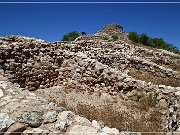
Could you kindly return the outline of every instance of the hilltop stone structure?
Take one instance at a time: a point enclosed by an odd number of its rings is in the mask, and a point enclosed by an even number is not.
[[[119,39],[123,40],[127,39],[127,35],[126,34],[123,30],[123,27],[117,24],[107,24],[109,25],[105,25],[102,30],[96,33],[96,35],[99,35],[103,37],[110,37],[114,35],[116,35],[120,38]]]
[[[105,102],[114,104],[112,109],[119,108],[115,111],[121,111],[122,108],[128,112],[133,108],[128,106],[138,106],[135,110],[139,108],[142,116],[145,114],[149,117],[153,109],[161,108],[158,113],[162,116],[158,119],[162,119],[159,125],[163,131],[172,131],[170,132],[180,131],[180,72],[179,68],[180,64],[179,55],[156,49],[134,46],[128,39],[126,34],[120,25],[112,24],[106,26],[94,35],[81,36],[71,43],[67,42],[60,42],[52,43],[37,39],[20,36],[9,36],[0,38],[0,50],[1,78],[9,78],[5,81],[1,81],[0,90],[0,132],[6,132],[19,131],[25,133],[34,133],[38,132],[48,134],[56,131],[61,133],[74,134],[74,132],[91,132],[97,135],[104,134],[124,134],[125,126],[120,129],[114,125],[110,128],[99,122],[89,120],[74,113],[73,111],[77,111],[77,105],[85,105],[99,107],[103,107]],[[117,41],[112,40],[112,35],[118,35]],[[150,99],[154,104],[150,104],[146,99]],[[73,110],[68,112],[67,107]],[[142,131],[136,131],[138,135]],[[80,99],[77,95],[81,95]],[[27,115],[28,119],[24,116]],[[147,103],[146,105],[141,103]],[[72,107],[74,104],[76,107]],[[25,104],[26,108],[23,107]]]

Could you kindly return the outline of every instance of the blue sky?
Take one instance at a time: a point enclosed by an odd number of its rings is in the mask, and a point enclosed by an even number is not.
[[[180,3],[178,4],[0,4],[0,11],[1,15],[0,24],[0,36],[15,35],[22,35],[32,37],[40,38],[49,41],[56,41],[61,39],[63,35],[71,31],[84,31],[89,34],[93,34],[102,29],[103,25],[111,23],[115,23],[119,24],[123,26],[126,32],[133,31],[140,33],[146,33],[152,37],[162,37],[166,41],[172,43],[180,48]]]

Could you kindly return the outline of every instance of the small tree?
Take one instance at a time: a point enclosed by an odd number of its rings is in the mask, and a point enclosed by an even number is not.
[[[138,43],[138,42],[144,45],[149,46],[155,48],[163,49],[174,52],[175,53],[180,54],[180,52],[178,48],[172,44],[166,42],[166,40],[165,42],[163,38],[151,38],[146,34],[142,34],[140,35],[135,32],[129,32],[129,35],[128,36],[130,40],[136,43]]]
[[[138,43],[138,38],[139,40],[138,34],[135,32],[129,32],[129,36],[128,34],[129,39],[137,43]]]
[[[79,36],[78,32],[74,31],[73,32],[69,32],[69,33],[64,35],[62,39],[62,41],[74,41],[78,36],[79,38]]]
[[[147,34],[141,34],[139,37],[139,42],[145,45],[150,45],[148,44],[149,42],[149,36],[148,38]]]

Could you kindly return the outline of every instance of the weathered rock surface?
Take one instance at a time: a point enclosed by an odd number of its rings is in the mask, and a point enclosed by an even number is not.
[[[77,125],[75,125],[70,129],[69,134],[72,135],[82,135],[80,134],[89,135],[95,135],[97,132],[98,131],[94,128],[87,126]]]
[[[116,135],[120,133],[119,132],[118,130],[114,128],[105,127],[101,130],[104,132],[108,134],[112,134]]]
[[[79,125],[90,126],[91,124],[91,122],[87,119],[83,117],[77,116],[75,118],[75,122]]]
[[[49,111],[46,115],[44,122],[45,123],[51,123],[56,121],[57,119],[57,115],[59,114],[55,111]]]
[[[28,90],[24,90],[11,83],[7,81],[2,81],[1,83],[8,86],[4,89],[5,93],[2,102],[5,102],[4,103],[0,108],[0,132],[5,132],[5,135],[9,135],[18,133],[29,134],[45,134],[45,135],[57,133],[56,134],[90,134],[94,134],[98,132],[99,131],[91,126],[91,122],[87,119],[78,115],[75,115],[75,113],[64,108],[60,107],[59,107],[54,103],[48,101],[42,97],[38,96],[34,93],[29,92]],[[13,108],[14,104],[18,104],[19,105]],[[10,109],[9,105],[12,105]]]
[[[21,123],[25,123],[29,125],[31,127],[38,127],[42,124],[43,120],[43,113],[42,112],[34,111],[29,112],[25,111],[24,113],[24,111],[20,114],[21,115],[17,117],[16,120],[17,121]]]
[[[3,132],[11,126],[15,121],[11,119],[7,113],[2,113],[1,111],[0,116],[0,132]]]
[[[92,125],[95,129],[100,130],[101,128],[100,124],[95,120],[93,120],[92,123]]]
[[[24,124],[18,123],[14,123],[14,124],[10,126],[4,135],[13,135],[15,133],[21,133],[26,130],[26,126]]]

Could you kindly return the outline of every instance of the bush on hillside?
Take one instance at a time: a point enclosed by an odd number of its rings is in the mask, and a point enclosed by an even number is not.
[[[172,44],[166,42],[166,40],[165,42],[163,38],[151,38],[146,34],[140,34],[142,35],[135,33],[137,32],[129,32],[129,35],[128,36],[130,40],[136,43],[140,43],[146,46],[149,46],[155,48],[167,50],[172,52],[180,54],[180,52],[178,48]]]
[[[148,34],[141,34],[139,37],[139,42],[145,45],[148,45],[150,38],[146,35]]]
[[[139,39],[138,34],[135,32],[130,32],[128,36],[130,40],[132,40],[134,42],[138,43]]]
[[[64,35],[62,39],[62,41],[74,41],[78,36],[79,38],[79,33],[75,31],[71,32],[69,32],[69,33]]]

